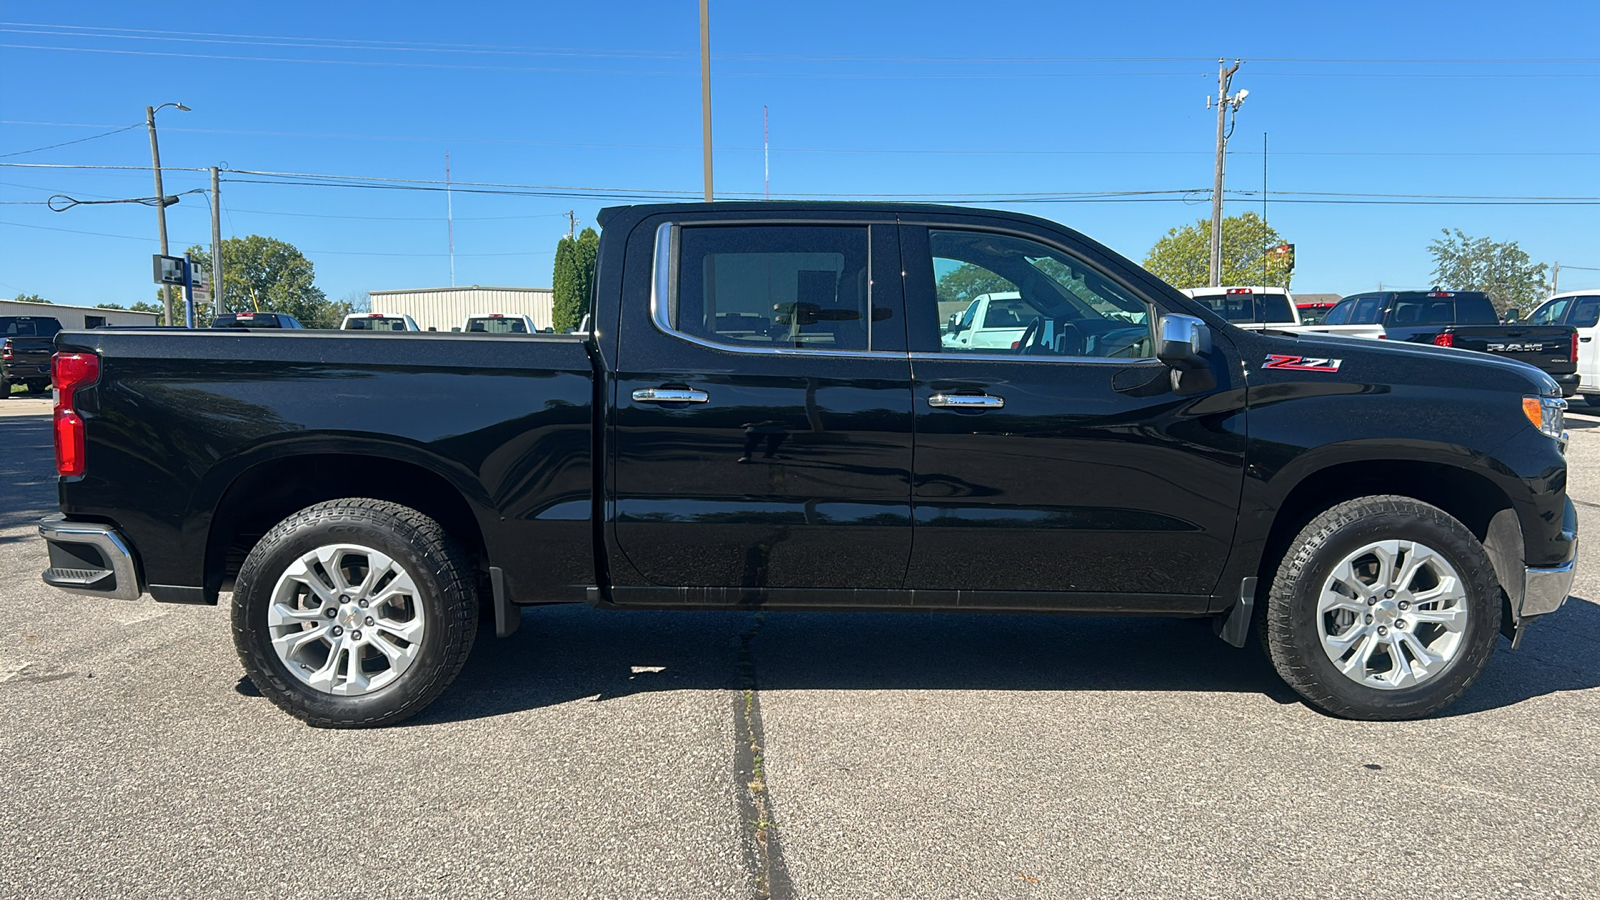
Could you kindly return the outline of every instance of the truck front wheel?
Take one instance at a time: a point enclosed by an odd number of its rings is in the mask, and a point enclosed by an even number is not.
[[[249,553],[236,578],[232,614],[236,650],[251,680],[275,705],[312,725],[323,727],[369,727],[395,723],[423,709],[445,689],[461,670],[474,641],[478,608],[475,580],[464,556],[436,522],[413,509],[384,501],[357,498],[323,502],[299,511],[272,528]]]
[[[1463,524],[1435,506],[1402,496],[1368,496],[1338,504],[1315,518],[1298,534],[1278,568],[1266,606],[1262,639],[1277,671],[1307,702],[1335,716],[1372,720],[1414,719],[1433,714],[1458,699],[1484,670],[1495,646],[1501,612],[1497,583],[1483,546]]]

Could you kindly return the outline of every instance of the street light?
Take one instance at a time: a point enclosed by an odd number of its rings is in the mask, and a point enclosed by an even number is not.
[[[166,207],[155,122],[155,113],[170,106],[182,111],[190,111],[190,108],[178,102],[170,102],[154,107],[147,106],[146,110],[152,157],[152,167],[154,172],[160,253],[164,256],[168,255],[168,244],[165,214]],[[169,286],[162,285],[162,295],[165,312],[165,322],[170,326],[173,321],[173,312]]]

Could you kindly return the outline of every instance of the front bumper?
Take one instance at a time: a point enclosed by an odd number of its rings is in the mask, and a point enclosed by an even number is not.
[[[1570,558],[1559,566],[1543,568],[1525,567],[1523,598],[1519,617],[1525,619],[1550,613],[1561,607],[1569,595],[1576,571],[1577,540],[1574,536]]]
[[[142,592],[136,565],[128,544],[113,527],[97,523],[68,521],[58,513],[42,519],[37,526],[49,549],[50,567],[41,574],[46,584],[74,593],[125,600],[138,599]]]

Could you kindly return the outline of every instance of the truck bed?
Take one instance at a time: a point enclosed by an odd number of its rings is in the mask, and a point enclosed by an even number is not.
[[[594,424],[593,371],[586,343],[572,335],[491,336],[404,333],[93,330],[59,335],[60,352],[93,351],[101,355],[100,381],[77,396],[86,425],[87,474],[60,481],[61,511],[74,518],[114,522],[140,551],[148,590],[159,599],[213,603],[226,577],[203,578],[203,561],[227,558],[227,578],[258,535],[304,501],[278,502],[285,485],[318,485],[333,495],[354,496],[383,488],[435,493],[448,484],[468,500],[454,525],[506,563],[505,580],[527,595],[582,600],[582,586],[593,581],[591,438]],[[212,521],[224,497],[235,490],[257,494],[248,521]]]

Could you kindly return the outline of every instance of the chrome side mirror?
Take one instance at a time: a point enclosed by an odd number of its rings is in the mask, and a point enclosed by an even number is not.
[[[1174,392],[1181,395],[1192,395],[1215,389],[1217,380],[1209,359],[1212,348],[1209,327],[1199,318],[1178,314],[1166,314],[1158,322],[1157,358],[1171,369],[1171,381]]]
[[[1203,321],[1195,317],[1178,314],[1165,314],[1158,322],[1158,342],[1156,356],[1163,363],[1180,372],[1209,368],[1209,356],[1211,352],[1211,339],[1209,329]]]

